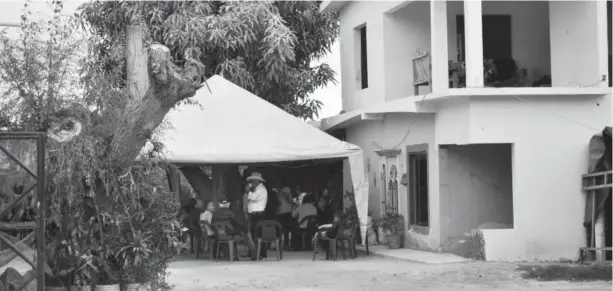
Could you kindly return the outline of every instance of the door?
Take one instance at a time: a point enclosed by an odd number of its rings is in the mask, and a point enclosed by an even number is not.
[[[494,58],[499,59],[512,58],[511,15],[483,15],[482,23],[483,29],[483,58]],[[457,35],[458,35],[457,41],[458,53],[458,61],[465,61],[465,34],[464,15],[457,15],[456,18]]]

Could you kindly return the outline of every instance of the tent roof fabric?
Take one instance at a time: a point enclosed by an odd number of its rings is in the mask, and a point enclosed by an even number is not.
[[[339,140],[295,117],[222,77],[215,75],[207,80],[210,90],[204,86],[190,99],[198,104],[182,104],[170,111],[165,118],[170,127],[156,134],[164,144],[164,158],[170,162],[190,164],[253,163],[292,161],[345,157],[361,149],[357,146]]]

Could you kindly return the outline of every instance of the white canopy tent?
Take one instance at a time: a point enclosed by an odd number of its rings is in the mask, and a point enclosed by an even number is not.
[[[170,162],[180,164],[247,164],[341,158],[346,158],[345,169],[350,168],[351,183],[345,182],[344,191],[353,190],[363,242],[365,241],[368,205],[368,181],[365,177],[363,152],[359,147],[337,139],[295,117],[220,76],[216,75],[207,80],[209,88],[203,87],[191,99],[189,104],[179,105],[168,113],[164,120],[171,127],[155,133],[164,144],[164,158]]]

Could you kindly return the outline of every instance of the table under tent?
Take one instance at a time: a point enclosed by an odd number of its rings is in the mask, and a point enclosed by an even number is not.
[[[363,152],[359,147],[339,140],[295,117],[220,76],[216,75],[207,80],[208,86],[200,89],[188,103],[178,106],[169,112],[165,118],[166,129],[157,133],[160,140],[164,143],[163,158],[177,167],[170,177],[174,185],[178,184],[178,169],[190,183],[194,191],[199,195],[213,200],[224,194],[232,201],[236,201],[244,193],[238,168],[246,166],[262,171],[265,179],[275,179],[279,175],[288,175],[293,172],[302,179],[301,191],[316,191],[320,184],[327,179],[335,179],[342,185],[343,201],[343,210],[347,211],[355,207],[360,224],[360,237],[364,238],[366,234],[368,199],[368,182],[365,175]],[[204,169],[211,169],[211,179]],[[314,167],[308,172],[301,168]],[[317,188],[306,186],[318,184]],[[361,238],[362,245],[366,240]],[[176,191],[181,187],[173,187]]]

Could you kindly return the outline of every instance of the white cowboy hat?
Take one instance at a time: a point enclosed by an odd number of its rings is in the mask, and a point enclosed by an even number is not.
[[[259,180],[263,182],[267,182],[262,178],[262,174],[257,172],[253,172],[250,176],[246,178],[247,181],[252,180]]]

